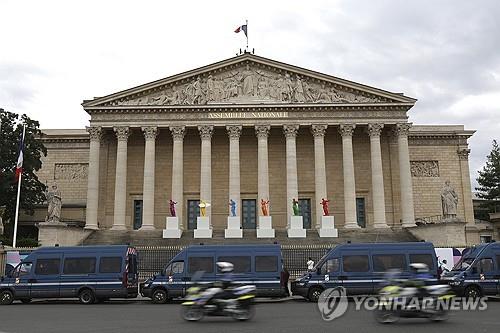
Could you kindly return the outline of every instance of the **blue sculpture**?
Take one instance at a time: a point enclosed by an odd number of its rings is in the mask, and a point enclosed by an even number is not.
[[[230,199],[229,204],[231,212],[231,216],[235,217],[236,215],[236,202],[234,200]]]

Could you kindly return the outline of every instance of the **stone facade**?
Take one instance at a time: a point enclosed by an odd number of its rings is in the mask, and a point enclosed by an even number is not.
[[[230,194],[235,198],[256,200],[258,215],[260,196],[268,194],[274,229],[287,228],[292,197],[311,199],[311,229],[318,226],[321,197],[325,195],[330,201],[330,214],[334,216],[337,227],[357,227],[356,198],[363,198],[365,203],[366,227],[404,227],[414,225],[415,219],[441,215],[440,189],[448,179],[459,196],[457,216],[461,221],[473,222],[468,163],[467,139],[474,133],[461,126],[413,126],[407,122],[407,112],[415,103],[415,99],[247,54],[209,66],[83,103],[84,108],[91,116],[89,131],[46,130],[44,138],[49,152],[39,173],[40,178],[49,182],[56,180],[62,192],[63,204],[73,203],[83,204],[92,202],[96,214],[86,214],[87,227],[97,229],[122,227],[122,213],[124,217],[123,227],[132,229],[134,215],[134,200],[152,200],[151,209],[143,213],[143,221],[150,219],[155,229],[163,229],[169,212],[168,200],[176,196],[182,225],[187,228],[187,201],[208,197],[211,204],[209,212],[213,229],[222,230],[226,227]],[[227,81],[234,91],[229,95],[222,95],[213,84],[214,78]],[[267,174],[259,159],[260,154],[268,151]],[[174,163],[174,140],[178,143],[175,154],[182,163]],[[279,92],[270,91],[269,82],[275,82]],[[211,137],[204,127],[210,127]],[[176,175],[182,175],[181,182]]]

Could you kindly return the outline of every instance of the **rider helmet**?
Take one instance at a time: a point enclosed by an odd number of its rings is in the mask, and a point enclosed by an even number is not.
[[[224,273],[230,273],[233,271],[234,267],[235,266],[231,263],[227,262],[217,262],[216,264],[219,270],[219,272]]]
[[[423,263],[411,263],[410,266],[411,270],[416,273],[428,273],[429,271],[429,269],[427,265]]]

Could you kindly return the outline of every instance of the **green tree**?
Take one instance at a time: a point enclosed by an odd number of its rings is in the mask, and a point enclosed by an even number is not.
[[[15,172],[18,156],[19,144],[23,129],[23,124],[26,126],[23,169],[21,188],[20,205],[20,209],[29,215],[33,215],[35,206],[37,204],[43,203],[45,199],[44,194],[46,187],[38,178],[35,172],[39,170],[42,166],[41,157],[46,156],[47,151],[41,140],[42,133],[39,127],[39,122],[31,119],[26,115],[19,116],[17,114],[0,109],[0,118],[1,122],[0,135],[0,207],[5,205],[5,211],[3,215],[3,219],[5,226],[5,233],[11,240],[12,236],[15,213],[17,193],[17,183],[15,180]]]
[[[481,171],[479,171],[479,175],[477,181],[479,185],[476,189],[478,192],[477,194],[479,198],[485,199],[485,202],[481,206],[488,209],[489,212],[496,212],[500,207],[500,148],[496,140],[493,140],[492,149],[490,153],[487,157],[487,160],[485,165]]]

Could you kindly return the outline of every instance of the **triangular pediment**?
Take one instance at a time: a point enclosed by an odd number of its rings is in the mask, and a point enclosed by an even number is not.
[[[134,106],[161,106],[170,107],[190,105],[276,104],[376,104],[380,103],[413,104],[417,100],[399,94],[393,93],[312,71],[289,65],[247,53],[242,55],[217,63],[120,92],[88,101],[83,102],[84,108]]]

